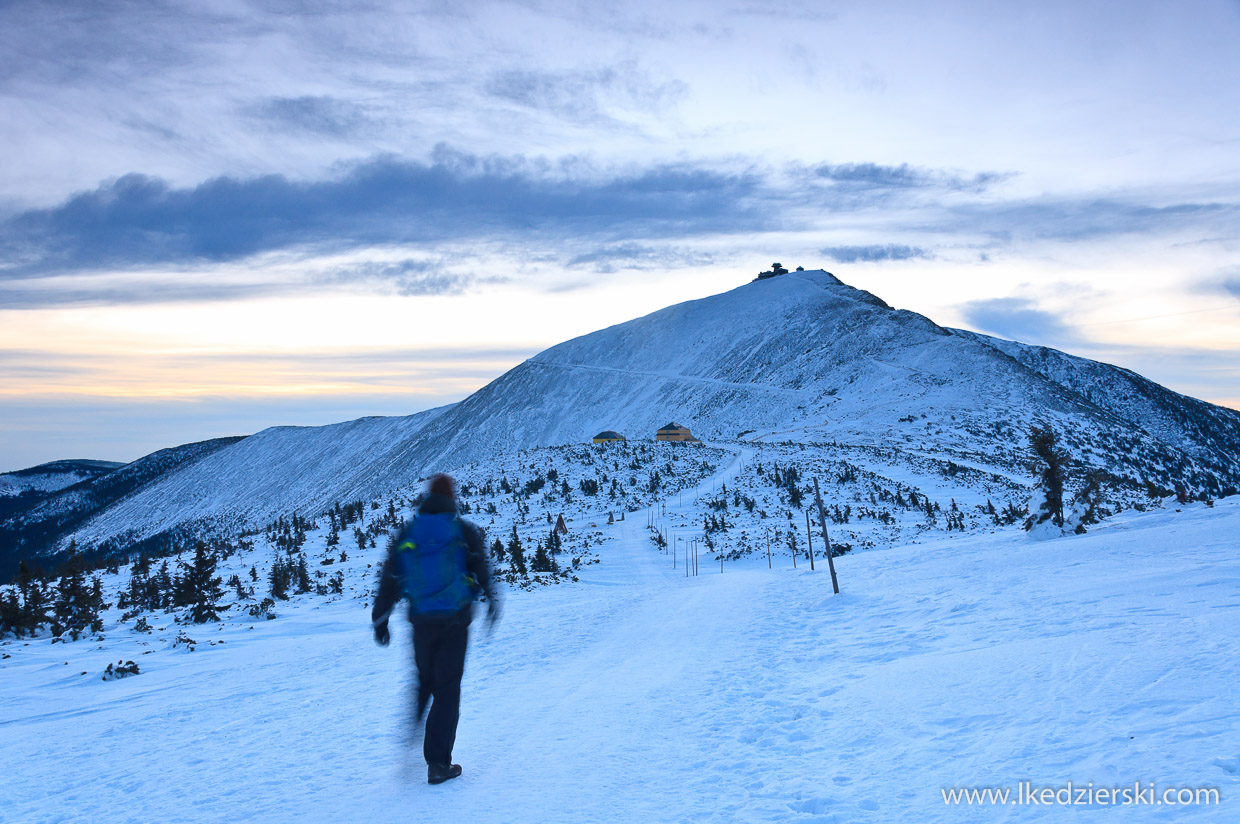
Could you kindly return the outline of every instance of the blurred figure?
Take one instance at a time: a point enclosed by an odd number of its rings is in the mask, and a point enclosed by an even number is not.
[[[426,716],[423,750],[428,769],[428,783],[438,784],[462,774],[461,766],[451,762],[459,715],[460,683],[462,678],[474,600],[486,596],[488,627],[499,619],[500,606],[494,590],[483,530],[458,516],[455,485],[452,478],[440,473],[430,478],[427,493],[415,516],[398,531],[386,557],[372,613],[375,642],[386,648],[390,641],[388,620],[398,601],[406,598],[412,627],[417,683],[413,720],[415,729]]]

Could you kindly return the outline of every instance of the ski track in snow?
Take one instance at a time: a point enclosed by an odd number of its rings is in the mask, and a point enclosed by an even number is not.
[[[1091,821],[1236,821],[1240,792],[1240,711],[1237,707],[1240,503],[1227,499],[1214,508],[1126,515],[1083,536],[1038,543],[1015,531],[959,537],[836,559],[843,595],[832,596],[826,569],[767,569],[758,555],[724,569],[702,557],[699,577],[685,578],[683,562],[653,548],[642,512],[610,527],[612,538],[577,586],[507,594],[504,619],[492,635],[476,623],[464,683],[456,759],[465,767],[462,779],[427,787],[419,745],[410,748],[405,718],[411,680],[408,626],[395,620],[392,647],[379,650],[370,639],[368,612],[354,601],[302,607],[255,626],[186,626],[201,643],[195,652],[159,648],[144,657],[137,637],[92,644],[13,646],[0,674],[0,750],[6,754],[0,819],[6,822],[301,821],[660,822],[1057,821],[1072,813],[1053,807],[948,807],[941,787],[1086,784],[1219,787],[1222,806],[1093,808]],[[107,684],[97,678],[106,662],[137,659],[144,674]],[[735,476],[752,451],[740,447],[733,462],[685,496],[686,500]]]

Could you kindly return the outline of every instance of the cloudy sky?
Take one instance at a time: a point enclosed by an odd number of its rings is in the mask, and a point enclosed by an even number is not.
[[[937,320],[1126,365],[1179,391],[1240,408],[1240,2],[679,2],[266,2],[0,3],[0,472],[58,458],[133,459],[160,447],[282,424],[319,424],[373,414],[406,414],[458,399],[547,345],[669,305],[742,285],[771,262],[828,268],[844,280]]]

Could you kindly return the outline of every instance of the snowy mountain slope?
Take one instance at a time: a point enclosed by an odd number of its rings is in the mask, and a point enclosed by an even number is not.
[[[70,462],[74,464],[87,463],[89,471],[85,473],[74,470],[70,474],[86,474],[86,479],[66,486],[53,493],[30,500],[22,511],[9,513],[0,522],[0,575],[10,575],[21,558],[33,558],[41,547],[55,541],[90,517],[122,501],[125,497],[136,493],[177,469],[192,464],[213,452],[241,441],[241,437],[230,437],[188,444],[158,451],[128,464],[117,464],[106,462]]]
[[[120,467],[121,463],[93,460],[61,460],[0,475],[0,523],[29,511],[38,504],[61,490],[107,473]],[[2,536],[2,528],[0,528],[0,575],[3,575],[5,549],[7,545]]]
[[[977,340],[1004,352],[1041,375],[1074,392],[1089,402],[1125,420],[1136,423],[1144,430],[1166,442],[1202,460],[1222,466],[1236,461],[1236,448],[1240,441],[1240,412],[1215,405],[1171,391],[1127,369],[1072,356],[1053,349],[1000,339],[969,331],[952,329],[951,333]]]
[[[799,429],[815,438],[884,443],[908,433],[900,418],[927,416],[936,428],[932,440],[941,447],[1009,452],[1012,440],[993,432],[996,422],[1022,442],[1024,428],[1033,420],[1060,420],[1069,429],[1100,441],[1122,435],[1125,447],[1152,462],[1187,439],[1201,446],[1199,432],[1209,432],[1213,442],[1238,442],[1228,424],[1240,414],[1202,404],[1210,413],[1192,418],[1192,427],[1168,425],[1164,442],[1144,432],[1118,405],[1101,406],[985,342],[949,331],[914,313],[890,309],[880,300],[821,272],[800,272],[750,284],[717,296],[682,304],[559,345],[535,356],[447,411],[426,449],[440,466],[476,458],[500,442],[526,446],[585,440],[600,429],[615,429],[634,437],[649,437],[665,420],[678,420],[706,439],[736,438],[741,432]],[[1236,479],[1240,466],[1234,458],[1215,469]],[[1120,370],[1093,363],[1100,376]]]
[[[93,460],[59,460],[20,470],[0,474],[0,497],[14,496],[28,492],[50,493],[116,469],[124,464],[116,462]]]
[[[417,482],[420,464],[408,456],[411,442],[425,425],[435,420],[443,409],[436,409],[401,418],[370,417],[322,427],[272,427],[214,452],[110,506],[73,534],[86,546],[106,541],[119,548],[158,535],[176,535],[190,525],[196,534],[233,535],[265,525],[277,515],[295,512],[319,514],[336,502],[377,499],[396,488]]]
[[[1131,373],[1064,355],[1056,370],[980,336],[952,332],[915,313],[892,309],[873,295],[844,285],[828,272],[814,271],[784,275],[679,305],[560,344],[519,365],[458,404],[407,418],[365,419],[329,427],[267,430],[210,455],[106,509],[73,533],[81,545],[118,545],[177,532],[229,532],[261,526],[279,514],[320,512],[334,501],[378,498],[432,470],[448,469],[525,448],[587,441],[595,432],[614,428],[632,438],[651,438],[656,427],[674,419],[711,442],[778,432],[777,439],[879,446],[921,454],[964,456],[1004,474],[1027,474],[1022,451],[1031,422],[1049,423],[1058,429],[1074,457],[1136,483],[1219,493],[1240,484],[1235,412],[1184,399],[1152,384],[1134,384]],[[1104,391],[1111,382],[1147,403],[1109,401]],[[1150,407],[1166,411],[1151,430],[1143,416]]]

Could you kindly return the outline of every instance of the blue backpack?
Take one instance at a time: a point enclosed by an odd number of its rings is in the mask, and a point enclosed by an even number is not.
[[[460,520],[453,512],[417,515],[398,536],[396,548],[398,568],[404,577],[405,595],[409,600],[413,614],[430,617],[446,616],[459,611],[474,600],[480,588],[468,571],[466,561],[467,549]]]

